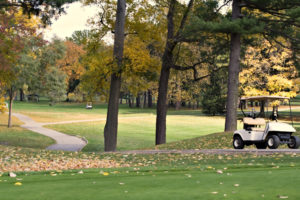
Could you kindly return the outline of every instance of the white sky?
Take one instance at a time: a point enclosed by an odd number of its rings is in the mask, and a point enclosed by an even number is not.
[[[65,37],[70,37],[74,31],[78,30],[82,30],[89,29],[87,25],[87,20],[90,18],[95,16],[97,12],[97,7],[95,6],[84,6],[84,8],[80,2],[76,2],[71,4],[69,4],[68,7],[69,8],[65,8],[66,14],[61,15],[58,19],[59,20],[52,19],[52,25],[44,30],[44,35],[46,40],[51,40],[55,35],[62,39],[65,39]]]

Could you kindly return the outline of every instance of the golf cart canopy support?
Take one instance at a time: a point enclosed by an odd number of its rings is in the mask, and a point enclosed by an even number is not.
[[[241,97],[241,99],[239,100],[244,101],[253,101],[257,100],[260,101],[273,100],[271,101],[278,100],[283,100],[285,99],[290,100],[290,98],[288,97],[272,96],[252,96],[250,97]]]

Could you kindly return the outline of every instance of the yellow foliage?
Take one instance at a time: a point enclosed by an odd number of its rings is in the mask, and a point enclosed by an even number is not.
[[[245,66],[240,74],[240,89],[244,96],[248,96],[269,95],[277,96],[294,97],[299,89],[296,82],[297,71],[296,70],[294,64],[291,59],[292,54],[291,50],[282,47],[278,45],[271,44],[267,41],[263,40],[260,47],[249,47],[247,48],[245,57],[242,63]]]

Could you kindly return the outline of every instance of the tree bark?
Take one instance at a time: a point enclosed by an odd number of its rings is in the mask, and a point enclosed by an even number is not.
[[[162,66],[160,76],[158,92],[157,110],[156,127],[156,145],[162,144],[166,143],[166,125],[167,105],[167,100],[168,82],[170,73],[170,69],[173,65],[173,51],[176,45],[176,44],[173,39],[174,39],[174,23],[173,19],[175,8],[176,1],[175,0],[171,0],[167,17],[168,19],[168,27],[167,40],[165,50],[162,59]]]
[[[12,86],[9,90],[9,109],[8,124],[8,128],[11,128],[12,126],[12,109],[13,101],[15,97],[15,91],[14,93]]]
[[[181,102],[182,101],[178,100],[176,102],[176,107],[175,108],[176,110],[180,110],[181,106]]]
[[[175,11],[175,6],[178,2],[175,0],[171,0],[169,4],[169,8],[167,16],[167,22],[168,20],[167,27],[168,30],[167,35],[167,40],[164,52],[162,59],[162,65],[159,83],[158,95],[157,106],[156,131],[156,145],[162,144],[166,143],[166,126],[167,104],[167,99],[168,83],[170,72],[170,68],[174,66],[173,53],[174,48],[175,48],[179,41],[177,40],[179,37],[181,32],[184,28],[190,11],[193,5],[194,0],[190,0],[187,8],[183,15],[179,28],[176,34],[174,34],[174,19],[173,19]]]
[[[144,92],[144,99],[143,108],[146,108],[147,102],[147,92]]]
[[[20,101],[24,101],[24,94],[23,89],[18,90],[20,91]]]
[[[231,35],[230,56],[229,68],[228,77],[228,90],[227,95],[226,110],[226,114],[225,131],[233,131],[237,129],[237,118],[238,88],[239,82],[240,60],[240,55],[241,47],[240,34],[236,33],[232,33]],[[240,0],[233,0],[232,9],[232,20],[238,19],[240,17],[241,11],[240,4]]]
[[[152,108],[153,104],[152,99],[152,94],[151,90],[148,90],[148,108]]]
[[[140,95],[138,94],[136,98],[136,107],[139,108],[141,107],[140,102]]]
[[[115,27],[114,53],[114,59],[117,63],[118,68],[117,72],[112,73],[111,78],[110,94],[109,98],[108,107],[107,118],[104,130],[104,141],[105,145],[104,150],[107,151],[116,151],[117,141],[118,117],[119,98],[120,94],[121,82],[121,74],[123,62],[124,36],[125,37],[124,31],[125,25],[126,0],[118,0],[117,5],[117,9]]]

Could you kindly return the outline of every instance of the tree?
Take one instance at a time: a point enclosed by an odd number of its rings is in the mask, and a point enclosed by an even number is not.
[[[51,24],[50,18],[55,17],[65,12],[63,7],[63,4],[67,3],[71,3],[75,1],[76,0],[22,0],[14,1],[4,0],[0,0],[0,9],[12,9],[10,8],[18,9],[22,10],[23,14],[28,15],[30,18],[32,14],[33,15],[40,16],[42,21],[45,25],[47,24]]]
[[[2,79],[5,74],[7,76],[4,83],[9,95],[9,110],[8,127],[12,127],[12,122],[11,117],[13,100],[15,96],[17,89],[21,87],[26,79],[26,75],[30,73],[27,67],[26,63],[30,62],[34,66],[36,66],[32,62],[32,56],[28,55],[30,49],[33,41],[37,42],[41,40],[40,36],[36,32],[38,26],[38,22],[34,19],[27,19],[22,17],[22,11],[14,9],[11,9],[5,12],[1,12],[0,22],[2,30],[0,35],[2,39],[0,42],[4,46],[1,46],[1,56],[2,61],[0,69],[2,74]]]
[[[276,43],[272,44],[265,39],[260,39],[257,46],[250,46],[247,48],[245,57],[242,61],[243,69],[240,74],[240,89],[243,96],[248,96],[270,95],[274,96],[295,97],[299,89],[295,83],[297,75],[296,69],[292,57],[292,51],[283,47]]]
[[[168,82],[170,74],[170,69],[175,66],[173,52],[176,46],[179,42],[178,38],[181,38],[181,33],[185,27],[189,12],[190,12],[194,2],[193,0],[190,0],[186,9],[184,13],[177,32],[175,32],[174,16],[176,11],[175,8],[179,3],[175,0],[171,0],[169,3],[169,8],[167,16],[168,26],[168,30],[165,49],[162,58],[162,66],[160,74],[158,94],[157,108],[156,129],[156,145],[166,143],[166,124],[167,104]]]
[[[299,50],[299,46],[295,45],[299,39],[299,21],[294,19],[299,18],[299,1],[285,0],[268,0],[264,1],[256,0],[233,0],[231,1],[225,1],[225,5],[232,2],[232,12],[217,21],[206,20],[202,17],[196,16],[190,26],[189,32],[194,38],[199,32],[216,33],[223,33],[230,34],[231,42],[230,59],[229,64],[228,93],[227,98],[225,131],[231,131],[236,130],[237,120],[236,116],[239,80],[238,80],[241,49],[241,45],[249,40],[249,35],[260,34],[269,39],[279,44],[278,37],[281,36],[287,39],[292,45],[295,53]],[[209,1],[216,5],[217,1]],[[221,9],[215,9],[216,13]]]
[[[211,114],[214,115],[219,114],[223,114],[225,110],[226,98],[226,86],[227,72],[226,72],[223,67],[223,70],[221,70],[217,72],[213,72],[210,74],[209,81],[202,84],[201,90],[202,92],[201,101],[203,112],[207,114]]]
[[[57,65],[59,66],[60,70],[64,72],[66,76],[66,82],[68,86],[67,93],[67,97],[69,93],[73,93],[80,82],[79,77],[84,73],[85,69],[82,63],[81,62],[82,57],[85,53],[84,49],[83,51],[83,46],[78,45],[67,39],[64,43],[65,48],[66,46],[66,51],[65,56],[61,59],[57,61]]]
[[[226,110],[225,131],[231,131],[236,130],[237,126],[237,122],[238,92],[239,77],[240,65],[241,43],[241,34],[238,32],[233,32],[231,33],[230,52],[230,58],[228,70],[228,84],[227,91]],[[239,0],[233,0],[232,5],[232,21],[234,21],[240,18],[241,16],[241,7],[240,5],[241,1]]]
[[[111,77],[110,92],[108,106],[107,117],[105,126],[104,131],[104,135],[105,151],[116,151],[117,139],[118,117],[119,98],[121,86],[121,75],[123,63],[123,52],[124,46],[125,30],[124,32],[125,24],[126,0],[118,0],[117,5],[115,28],[114,52],[114,61],[116,64],[115,70],[112,74]]]
[[[67,89],[66,80],[66,75],[59,67],[58,61],[62,59],[65,55],[66,48],[63,42],[58,39],[54,38],[51,44],[45,45],[41,48],[37,57],[39,64],[38,74],[37,81],[39,83],[36,87],[32,86],[31,89],[33,91],[44,95],[50,99],[50,105],[56,104],[56,102],[66,98]]]

